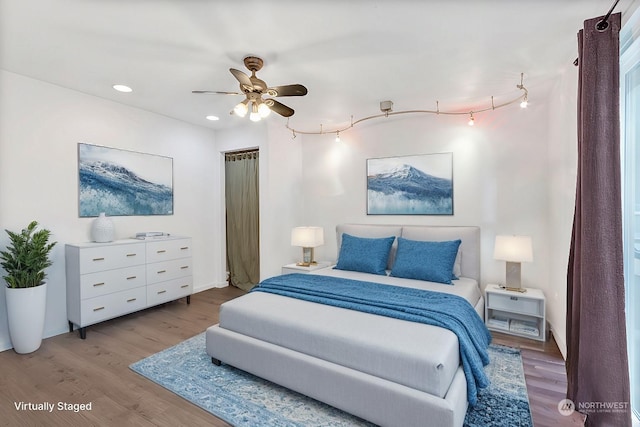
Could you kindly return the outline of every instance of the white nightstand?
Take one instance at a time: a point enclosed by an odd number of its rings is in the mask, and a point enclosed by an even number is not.
[[[527,288],[525,293],[503,290],[499,285],[489,284],[485,290],[485,322],[488,329],[508,334],[515,335],[542,341],[546,341],[546,330],[545,297],[542,291],[538,289]]]
[[[329,267],[332,264],[328,262],[317,262],[317,264],[309,266],[299,266],[294,263],[283,266],[282,269],[281,274],[291,274],[295,273],[308,274],[309,272]]]

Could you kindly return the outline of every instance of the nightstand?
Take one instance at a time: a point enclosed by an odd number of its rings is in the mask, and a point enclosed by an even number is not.
[[[491,330],[541,341],[546,341],[546,328],[545,297],[542,291],[538,289],[526,288],[526,292],[522,293],[506,290],[495,284],[488,284],[485,290],[485,321],[487,328]]]
[[[296,273],[307,274],[313,271],[329,267],[332,264],[328,262],[317,262],[317,264],[309,266],[299,266],[294,263],[283,266],[282,269],[281,274],[291,274]]]

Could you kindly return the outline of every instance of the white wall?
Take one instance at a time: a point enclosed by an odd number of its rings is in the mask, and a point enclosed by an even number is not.
[[[53,265],[48,271],[49,282],[45,336],[50,336],[67,331],[64,243],[88,241],[91,218],[78,218],[77,142],[83,142],[172,157],[174,169],[174,216],[154,216],[114,217],[117,238],[124,238],[144,230],[159,230],[193,237],[194,289],[199,290],[224,285],[224,264],[220,264],[222,248],[219,232],[220,217],[219,206],[220,193],[218,156],[215,147],[215,133],[211,130],[150,113],[8,72],[0,70],[0,203],[0,229],[19,230],[35,219],[51,231],[58,244],[52,254]],[[3,290],[0,294],[0,350],[10,348]],[[0,247],[5,247],[9,239],[3,231],[0,235]]]
[[[299,225],[323,225],[327,244],[315,250],[317,260],[336,260],[335,225],[345,222],[429,224],[442,225],[479,225],[482,230],[482,284],[504,281],[504,263],[491,259],[495,234],[528,234],[534,238],[534,262],[523,264],[523,285],[542,288],[548,299],[548,315],[561,349],[564,342],[565,278],[575,182],[575,77],[570,69],[550,99],[531,88],[531,107],[523,111],[516,105],[476,115],[476,127],[468,127],[464,116],[404,115],[367,122],[341,134],[342,143],[334,143],[334,135],[310,136],[299,134],[295,140],[278,117],[259,124],[249,123],[233,130],[215,132],[0,70],[0,228],[19,229],[35,218],[52,231],[59,244],[53,254],[54,265],[50,272],[46,337],[67,331],[63,243],[89,240],[90,219],[77,218],[77,142],[84,142],[174,157],[175,215],[158,217],[114,217],[118,237],[127,237],[139,230],[161,230],[194,237],[194,282],[197,290],[225,284],[224,193],[224,152],[256,147],[260,149],[260,228],[261,279],[278,274],[282,265],[299,259],[301,250],[290,246],[290,228]],[[453,152],[454,170],[454,216],[366,216],[366,158]],[[0,349],[10,348],[5,313],[0,316]],[[0,248],[7,244],[6,235],[0,235]],[[4,310],[4,293],[0,293],[0,307]]]
[[[545,290],[547,297],[552,299],[555,303],[548,306],[547,314],[553,326],[554,336],[562,353],[566,357],[566,315],[567,293],[567,269],[575,203],[577,164],[577,91],[578,69],[569,62],[560,78],[556,81],[550,96],[548,117],[549,129],[548,147],[549,153],[549,174],[548,178],[549,196],[549,208],[548,213],[550,228],[550,249],[549,282]]]
[[[561,279],[567,267],[563,259],[568,249],[565,232],[570,225],[571,196],[575,184],[571,177],[571,154],[576,141],[565,137],[568,130],[575,130],[572,110],[554,111],[561,115],[554,119],[556,139],[549,141],[549,121],[553,114],[542,90],[536,92],[531,87],[530,108],[520,109],[517,104],[490,112],[475,115],[477,126],[469,127],[465,116],[405,115],[367,122],[341,134],[342,143],[333,142],[335,135],[304,136],[302,141],[303,177],[305,192],[304,218],[309,225],[319,225],[325,228],[325,245],[316,249],[316,259],[336,260],[335,226],[341,222],[447,225],[476,225],[481,227],[482,243],[482,286],[494,282],[504,283],[505,264],[492,258],[495,234],[530,234],[533,240],[534,262],[522,264],[523,285],[543,289],[547,297],[548,312],[555,331],[564,343],[564,318],[566,291]],[[367,216],[366,211],[366,158],[435,153],[452,152],[454,165],[454,216]]]

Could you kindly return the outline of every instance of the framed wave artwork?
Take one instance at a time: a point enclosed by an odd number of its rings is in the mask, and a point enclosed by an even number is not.
[[[372,215],[453,215],[453,172],[452,153],[433,154],[367,159],[367,214]]]
[[[79,217],[96,217],[102,212],[110,216],[153,215],[173,215],[173,158],[88,144],[78,143],[79,194]]]

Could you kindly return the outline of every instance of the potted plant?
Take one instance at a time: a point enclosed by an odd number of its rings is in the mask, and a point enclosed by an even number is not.
[[[19,233],[5,230],[9,236],[10,242],[5,251],[0,251],[0,264],[7,274],[3,278],[6,282],[6,302],[10,337],[14,350],[18,353],[31,353],[39,348],[42,340],[44,326],[46,303],[46,291],[47,287],[45,269],[52,265],[49,255],[56,242],[49,243],[51,232],[45,229],[36,230],[38,223],[33,220],[28,226]]]

